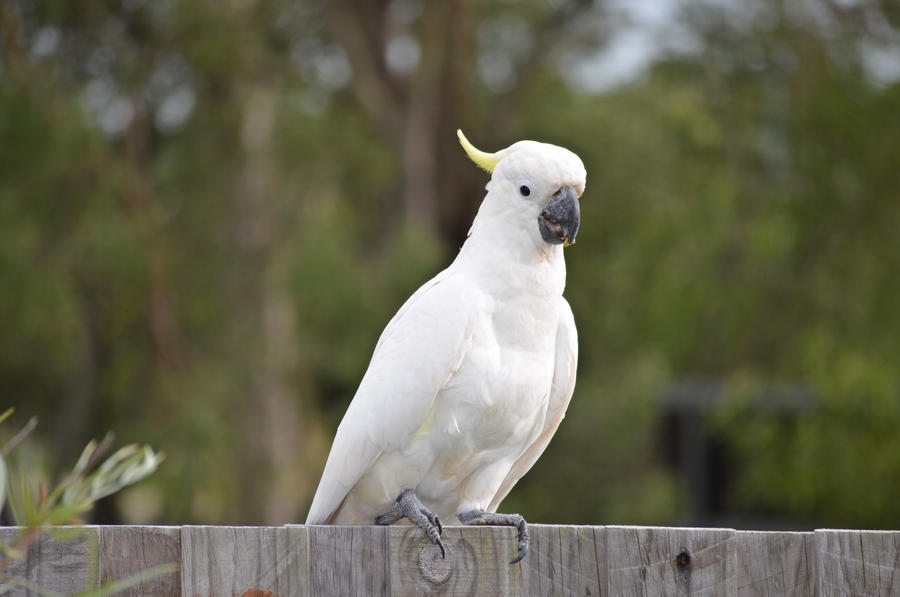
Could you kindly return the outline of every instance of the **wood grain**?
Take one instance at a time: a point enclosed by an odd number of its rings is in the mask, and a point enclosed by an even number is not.
[[[104,584],[110,582],[124,579],[164,564],[181,565],[181,527],[149,526],[104,526],[99,528],[100,554],[100,582]],[[123,597],[146,595],[167,596],[177,596],[181,594],[180,571],[176,571],[158,576],[117,594]]]
[[[513,577],[517,568],[508,564],[516,555],[516,531],[510,527],[464,526],[445,527],[442,538],[447,551],[446,558],[441,558],[439,549],[430,543],[416,527],[406,526],[395,526],[390,528],[390,553],[391,589],[393,595],[491,596],[515,594]]]
[[[815,580],[816,566],[814,538],[812,533],[781,532],[738,531],[733,538],[732,547],[735,556],[732,560],[735,567],[734,594],[740,597],[769,596],[790,596],[807,597],[815,595]]]
[[[98,527],[87,526],[83,527],[59,527],[39,535],[26,550],[24,560],[10,560],[6,570],[8,576],[15,579],[22,579],[45,590],[65,594],[96,588],[99,583],[99,536]],[[0,528],[0,541],[9,545],[16,537],[21,529],[16,527]],[[36,595],[40,593],[19,587],[7,594],[15,596]]]
[[[309,526],[309,530],[310,584],[312,595],[381,596],[390,594],[389,527],[363,526]]]
[[[230,527],[184,526],[181,532],[181,591],[183,595],[300,595],[308,593],[309,566],[308,529],[300,526],[276,527]]]
[[[6,573],[46,590],[67,594],[93,589],[104,583],[136,574],[165,563],[180,562],[181,572],[154,578],[130,589],[124,595],[277,597],[281,595],[404,596],[410,595],[557,596],[633,595],[648,596],[896,596],[900,597],[900,531],[821,530],[803,533],[742,531],[715,529],[612,526],[531,525],[531,551],[521,563],[509,565],[516,554],[516,530],[508,527],[472,526],[445,527],[443,538],[448,552],[445,560],[416,527],[400,525],[390,526],[178,527],[61,527],[39,535],[21,560],[9,561]],[[0,541],[9,544],[21,529],[0,527]],[[39,594],[18,584],[9,594],[22,596]]]
[[[818,595],[841,596],[900,596],[900,531],[821,530],[815,531],[815,542],[817,565]]]
[[[605,594],[607,582],[605,527],[548,525],[533,524],[529,526],[532,542],[528,556],[519,564],[521,572],[518,580],[519,594],[530,596],[561,595],[594,596]]]
[[[725,595],[734,583],[729,579],[728,560],[730,540],[736,531],[729,529],[711,529],[610,526],[606,528],[606,547],[608,563],[608,578],[607,593],[611,595],[679,596],[684,595],[700,595],[714,597]]]

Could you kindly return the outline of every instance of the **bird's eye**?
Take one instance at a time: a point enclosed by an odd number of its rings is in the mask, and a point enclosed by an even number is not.
[[[518,188],[519,194],[523,197],[529,197],[532,193],[532,186],[530,182],[526,179],[522,179],[518,181]]]

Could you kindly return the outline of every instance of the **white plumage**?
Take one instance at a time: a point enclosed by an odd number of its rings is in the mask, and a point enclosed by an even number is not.
[[[580,196],[585,187],[585,171],[580,159],[565,148],[524,140],[487,158],[493,175],[466,242],[451,265],[415,291],[384,329],[363,379],[339,427],[306,523],[371,524],[394,505],[402,491],[412,488],[423,503],[446,522],[455,523],[459,513],[471,510],[493,511],[544,450],[563,417],[574,388],[577,357],[577,335],[571,309],[562,295],[566,274],[562,238],[547,242],[547,204],[568,189]]]

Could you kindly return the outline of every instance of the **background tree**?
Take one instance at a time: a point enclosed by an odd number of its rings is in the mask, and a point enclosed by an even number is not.
[[[36,466],[62,471],[81,445],[109,429],[167,452],[166,463],[153,478],[98,508],[98,521],[281,523],[303,519],[336,425],[357,386],[380,330],[410,292],[449,261],[464,238],[487,181],[455,146],[457,126],[488,151],[527,137],[558,143],[579,152],[589,170],[578,246],[567,252],[568,288],[582,340],[579,380],[570,413],[548,451],[508,498],[507,508],[538,522],[665,523],[692,521],[685,481],[666,463],[661,398],[673,384],[687,380],[724,388],[713,425],[729,475],[722,523],[896,527],[895,497],[900,489],[898,259],[900,131],[900,17],[890,3],[692,2],[678,4],[603,2],[356,2],[129,0],[86,3],[17,0],[0,7],[0,393],[22,413],[43,416],[39,448],[18,455]],[[810,409],[785,418],[767,408],[769,388],[800,387],[815,398]]]

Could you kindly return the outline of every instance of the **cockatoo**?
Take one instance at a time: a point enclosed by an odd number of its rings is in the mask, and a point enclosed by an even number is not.
[[[571,309],[563,295],[566,276],[563,247],[575,242],[580,220],[579,198],[585,189],[586,171],[579,157],[565,148],[534,141],[521,141],[493,154],[476,150],[459,130],[458,137],[469,158],[493,175],[467,238],[452,264],[418,289],[402,306],[381,334],[367,370],[337,431],[306,524],[391,524],[403,518],[419,526],[444,555],[441,520],[466,524],[510,525],[518,528],[518,562],[526,555],[529,542],[526,522],[521,515],[496,513],[499,504],[543,452],[563,418],[574,389],[578,351],[576,327]]]

